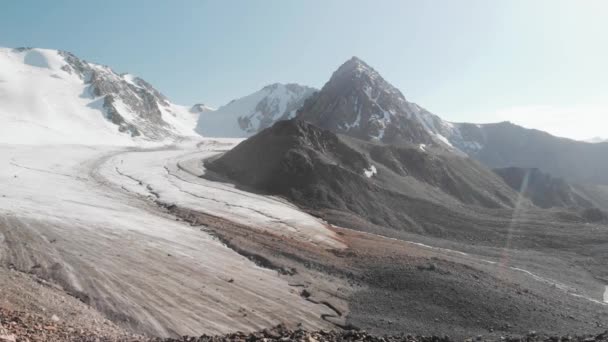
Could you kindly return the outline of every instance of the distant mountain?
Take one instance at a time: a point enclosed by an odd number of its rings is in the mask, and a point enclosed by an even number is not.
[[[492,124],[453,124],[453,130],[444,132],[453,145],[491,168],[519,167],[524,168],[537,168],[552,175],[574,183],[585,183],[608,184],[608,144],[604,143],[592,144],[553,136],[545,132],[526,128],[507,122]]]
[[[216,137],[246,137],[254,134],[280,120],[286,120],[294,117],[297,109],[301,107],[305,100],[314,93],[316,89],[296,84],[285,84],[275,83],[247,96],[232,101],[214,111],[203,113],[199,118],[196,130],[203,136]]]
[[[447,223],[440,220],[459,215],[463,205],[490,208],[511,208],[516,201],[517,195],[499,176],[471,159],[447,152],[441,148],[421,148],[417,145],[387,145],[363,141],[324,130],[300,120],[280,121],[243,142],[217,159],[207,164],[208,169],[224,175],[238,183],[266,193],[284,196],[302,207],[325,212],[332,211],[354,215],[374,224],[416,231],[439,228]]]
[[[51,143],[62,142],[90,144],[104,144],[127,143],[135,140],[150,141],[170,141],[182,136],[195,136],[194,127],[198,114],[189,112],[189,108],[173,104],[166,97],[144,80],[130,74],[118,74],[108,67],[85,61],[68,52],[54,50],[27,48],[0,48],[0,142],[23,143]]]
[[[569,207],[588,208],[592,206],[592,203],[576,190],[576,189],[563,179],[554,177],[535,168],[527,168],[510,167],[493,170],[503,178],[508,185],[528,198],[536,205],[542,208],[559,207]]]
[[[298,118],[333,132],[349,135],[364,140],[395,144],[409,143],[450,147],[450,142],[440,132],[450,129],[451,125],[414,103],[408,102],[400,91],[382,78],[379,73],[357,57],[353,57],[337,69],[329,80],[320,91],[307,100],[304,105],[298,112]]]

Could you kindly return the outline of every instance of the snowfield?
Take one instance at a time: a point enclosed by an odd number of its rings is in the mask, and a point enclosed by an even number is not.
[[[298,208],[285,200],[270,196],[262,196],[236,189],[234,185],[207,180],[200,177],[206,172],[201,161],[233,147],[240,139],[220,139],[218,140],[209,140],[191,147],[183,146],[178,149],[139,151],[119,154],[111,158],[101,167],[100,172],[103,177],[131,192],[157,199],[165,203],[179,205],[180,207],[218,216],[254,229],[266,230],[282,236],[295,239],[299,241],[324,245],[329,248],[341,248],[345,247],[327,227],[325,223],[303,212]]]
[[[0,117],[2,121],[0,128],[0,142],[29,144],[48,143],[62,141],[85,144],[109,144],[132,145],[130,137],[119,133],[116,126],[102,116],[102,102],[88,96],[87,87],[76,75],[71,75],[61,70],[61,63],[56,51],[39,49],[15,54],[9,49],[2,48],[0,52]]]
[[[121,147],[95,147],[71,145],[39,146],[0,145],[0,260],[20,270],[37,274],[52,280],[112,318],[143,333],[158,335],[179,335],[252,330],[275,325],[281,322],[302,322],[306,328],[327,328],[327,323],[319,317],[329,309],[305,300],[277,272],[262,268],[228,248],[206,233],[162,211],[146,197],[158,195],[163,202],[171,202],[250,225],[254,228],[272,230],[288,237],[333,248],[342,248],[342,244],[323,223],[279,199],[249,194],[235,189],[231,186],[198,178],[193,173],[204,172],[199,159],[232,147],[234,142],[206,141],[197,144],[187,142],[179,148],[159,148],[155,150],[139,150]]]
[[[131,146],[152,141],[168,143],[176,136],[197,136],[193,129],[198,118],[198,113],[192,113],[188,107],[177,105],[161,98],[150,100],[145,104],[150,106],[156,101],[163,101],[158,104],[160,119],[150,123],[151,118],[142,117],[142,108],[127,105],[123,100],[131,98],[133,102],[141,101],[141,95],[134,90],[146,90],[141,94],[151,94],[155,91],[151,86],[145,89],[146,82],[128,74],[120,75],[108,67],[86,62],[56,50],[40,49],[18,49],[0,48],[0,143],[25,144],[64,144]],[[126,132],[120,132],[117,124],[113,123],[104,104],[110,92],[114,102],[114,106],[125,122],[137,128],[143,135],[132,137]],[[155,140],[144,135],[153,133],[158,135]],[[96,84],[91,84],[94,75]],[[79,66],[83,70],[75,70]]]

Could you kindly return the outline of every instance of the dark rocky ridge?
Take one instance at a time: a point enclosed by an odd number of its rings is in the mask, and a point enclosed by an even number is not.
[[[391,146],[364,142],[335,134],[298,120],[280,122],[249,139],[207,165],[209,169],[225,175],[241,184],[265,193],[282,195],[303,207],[319,210],[331,209],[353,213],[373,223],[400,229],[423,231],[430,228],[429,219],[438,210],[456,213],[463,204],[491,208],[511,208],[517,196],[498,176],[472,160],[439,150],[433,151],[423,150],[415,146]],[[365,175],[366,170],[371,177]]]

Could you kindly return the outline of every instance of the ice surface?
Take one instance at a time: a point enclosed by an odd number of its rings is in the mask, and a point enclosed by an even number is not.
[[[174,203],[182,207],[207,213],[258,229],[270,231],[279,235],[305,242],[325,245],[334,248],[343,248],[344,246],[324,222],[305,213],[293,205],[279,198],[258,195],[239,190],[229,184],[210,181],[200,177],[206,171],[201,161],[233,146],[239,139],[227,139],[225,140],[207,140],[203,143],[189,148],[154,151],[141,151],[125,153],[109,159],[100,170],[104,177],[126,189],[144,196],[158,196],[161,201],[168,203]]]
[[[327,323],[320,319],[321,314],[332,311],[303,299],[274,271],[260,268],[199,229],[175,220],[144,196],[153,196],[136,181],[120,173],[139,178],[159,193],[160,199],[251,224],[256,228],[274,230],[279,234],[311,243],[333,246],[341,245],[323,223],[299,211],[293,206],[277,199],[244,193],[229,186],[201,180],[187,172],[179,170],[178,163],[184,160],[184,167],[196,168],[198,158],[218,152],[211,152],[235,144],[206,142],[198,149],[195,144],[186,143],[180,148],[136,151],[118,147],[96,147],[71,145],[33,146],[0,144],[0,251],[16,265],[27,269],[37,262],[49,268],[56,264],[62,271],[55,275],[62,285],[86,293],[97,308],[118,312],[135,320],[136,328],[146,333],[165,335],[172,331],[181,334],[223,333],[236,330],[244,331],[273,326],[283,321],[302,322],[309,328],[327,328]]]

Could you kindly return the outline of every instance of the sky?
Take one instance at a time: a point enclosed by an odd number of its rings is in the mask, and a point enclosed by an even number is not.
[[[133,73],[147,80],[177,104],[204,103],[216,107],[276,82],[293,82],[321,88],[336,68],[353,55],[361,58],[402,91],[407,99],[450,121],[480,123],[506,121],[576,139],[585,139],[597,136],[608,137],[608,2],[600,0],[523,0],[497,1],[475,0],[368,0],[258,0],[176,1],[144,0],[116,1],[61,0],[47,1],[20,0],[4,2],[0,14],[0,46],[9,47],[29,46],[65,50],[89,61],[111,66],[115,71]]]

